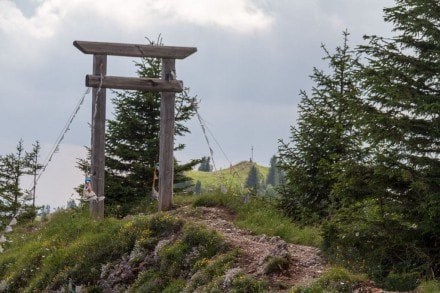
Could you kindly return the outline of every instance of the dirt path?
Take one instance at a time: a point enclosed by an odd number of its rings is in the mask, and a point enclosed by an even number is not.
[[[239,265],[241,270],[248,274],[258,278],[265,276],[264,271],[264,261],[269,256],[277,256],[288,257],[290,260],[289,268],[280,273],[272,274],[267,277],[272,285],[276,284],[280,287],[290,288],[295,285],[303,285],[308,283],[321,275],[326,268],[326,264],[321,257],[319,249],[311,247],[287,243],[279,237],[269,237],[265,235],[254,235],[250,231],[239,229],[233,224],[233,215],[223,208],[203,207],[194,208],[186,206],[175,210],[176,216],[203,223],[207,226],[217,231],[225,237],[226,241],[239,248],[242,253],[240,255]],[[278,292],[282,292],[281,288]]]

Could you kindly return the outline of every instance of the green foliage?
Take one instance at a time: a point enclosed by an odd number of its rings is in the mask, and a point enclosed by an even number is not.
[[[200,181],[203,188],[201,193],[215,192],[221,189],[222,186],[226,188],[229,192],[233,192],[241,194],[244,188],[246,180],[252,166],[255,165],[261,177],[265,178],[268,172],[268,168],[266,167],[251,163],[247,161],[244,161],[225,169],[212,172],[203,172],[195,170],[185,172],[185,175],[192,179],[195,182]]]
[[[435,293],[440,292],[440,282],[438,281],[432,280],[430,281],[426,281],[422,282],[415,292],[418,293]]]
[[[250,189],[253,189],[258,190],[261,186],[261,179],[259,175],[257,167],[253,164],[250,169],[248,175],[246,179],[245,186],[246,187]]]
[[[43,291],[49,286],[59,286],[67,283],[69,279],[76,281],[93,282],[99,274],[100,263],[110,260],[117,256],[131,244],[125,239],[116,237],[120,228],[119,223],[111,219],[107,219],[101,222],[94,222],[86,215],[88,211],[71,209],[53,214],[51,221],[33,233],[23,234],[12,234],[14,245],[10,244],[0,258],[0,270],[3,276],[2,281],[9,291]]]
[[[322,240],[319,229],[309,226],[298,226],[280,212],[276,203],[262,198],[253,198],[245,203],[242,197],[231,195],[215,194],[203,195],[196,198],[193,203],[194,206],[219,206],[224,207],[232,211],[235,216],[235,224],[240,228],[249,230],[257,234],[265,234],[271,236],[278,236],[289,242],[306,245],[319,246]]]
[[[240,274],[234,278],[232,282],[232,284],[233,292],[240,293],[260,293],[267,292],[268,288],[267,282],[263,281],[259,281],[252,278],[247,275],[243,274]]]
[[[152,233],[152,235],[157,236],[161,236],[168,235],[176,233],[181,229],[183,225],[183,221],[175,218],[166,213],[158,213],[150,217],[148,221],[148,228]]]
[[[187,274],[192,270],[194,266],[200,259],[207,258],[209,259],[222,250],[224,247],[223,241],[219,234],[213,231],[197,226],[190,225],[184,228],[182,239],[178,240],[172,244],[166,247],[160,252],[161,262],[161,270],[167,273],[167,275],[174,277],[187,277]]]
[[[364,275],[359,275],[351,273],[345,269],[337,267],[333,267],[322,275],[319,279],[309,286],[307,287],[296,287],[292,292],[299,293],[340,293],[344,292],[348,293],[352,292],[363,283],[367,281],[367,277]]]
[[[430,269],[426,270],[426,266],[421,266],[420,273],[426,273],[432,270],[437,276],[440,272],[440,226],[438,220],[440,216],[439,201],[440,197],[439,180],[439,149],[434,146],[440,137],[440,128],[437,80],[439,76],[438,68],[440,64],[438,53],[440,46],[438,39],[438,20],[440,13],[440,2],[432,0],[427,1],[417,0],[397,0],[395,6],[384,9],[384,19],[394,26],[395,37],[385,38],[378,36],[367,36],[368,45],[360,46],[360,51],[369,60],[362,69],[362,84],[368,94],[364,106],[364,123],[366,143],[370,149],[370,165],[373,170],[369,179],[370,185],[374,187],[372,197],[380,203],[382,209],[389,215],[398,215],[393,233],[399,236],[385,244],[392,247],[399,246],[403,243],[410,246],[409,253],[398,252],[397,263],[407,263],[408,270],[399,270],[398,273],[413,273],[412,267],[420,265],[418,260],[413,266],[414,258],[424,258]],[[382,233],[387,233],[387,225],[388,219],[384,218]],[[408,226],[415,228],[409,233]]]
[[[264,269],[264,273],[268,275],[275,273],[278,273],[284,271],[288,269],[290,264],[290,260],[288,258],[279,256],[270,256],[265,259]]]
[[[276,156],[273,156],[270,161],[270,165],[267,176],[266,181],[266,185],[276,186],[280,184],[284,181],[284,175],[282,171],[280,169],[278,164],[278,160]]]
[[[111,217],[122,218],[127,215],[140,214],[152,214],[158,211],[157,201],[152,199],[148,196],[142,198],[132,199],[134,200],[123,204],[119,203],[106,203],[105,216]]]
[[[215,257],[210,259],[206,258],[201,259],[196,262],[194,268],[197,272],[192,276],[190,280],[186,285],[183,292],[194,292],[196,288],[202,287],[212,290],[216,288],[220,289],[220,285],[217,281],[221,279],[220,276],[223,276],[229,268],[230,269],[234,264],[237,256],[237,251],[232,251],[227,253],[219,255]]]
[[[198,171],[206,172],[210,172],[212,171],[212,167],[210,163],[211,158],[206,156],[202,158],[200,164],[198,168]]]
[[[395,6],[384,9],[384,19],[393,25],[395,36],[388,38],[377,36],[364,37],[369,42],[353,51],[346,46],[348,33],[344,33],[344,45],[336,49],[336,53],[332,55],[323,47],[326,53],[325,60],[329,61],[330,75],[314,68],[312,79],[316,84],[310,96],[303,92],[299,110],[298,126],[292,128],[291,142],[281,142],[279,153],[282,168],[286,173],[286,183],[277,190],[282,195],[281,206],[290,217],[303,223],[323,223],[324,250],[329,258],[361,271],[366,271],[379,283],[391,288],[414,289],[420,277],[440,274],[440,186],[439,182],[440,172],[439,149],[435,146],[440,137],[440,129],[438,93],[439,63],[438,52],[440,48],[438,28],[440,2],[432,0],[397,0]]]
[[[112,101],[114,105],[115,116],[114,120],[109,120],[106,132],[106,203],[124,205],[137,199],[149,197],[152,191],[154,169],[159,161],[160,98],[160,93],[141,91],[128,91],[117,92]],[[189,89],[185,89],[182,93],[176,94],[175,125],[175,136],[181,136],[189,133],[189,129],[183,124],[195,114],[194,98],[189,96]],[[142,58],[136,64],[138,77],[147,77],[158,78],[161,74],[161,58]],[[182,173],[189,170],[199,162],[195,160],[182,165],[175,162],[175,174],[174,179],[175,183],[184,182],[188,180]],[[179,145],[175,148],[179,150],[184,149],[184,145]]]
[[[331,220],[323,225],[323,250],[326,254],[331,259],[359,272],[366,272],[374,278],[376,282],[385,286],[397,287],[396,283],[402,282],[402,287],[411,284],[413,290],[417,284],[414,279],[403,282],[400,278],[418,277],[420,273],[427,273],[431,264],[428,255],[419,248],[418,242],[420,238],[420,232],[417,227],[403,221],[401,215],[390,213],[382,210],[380,204],[372,200],[368,200],[340,210]]]
[[[31,217],[35,215],[35,202],[30,203],[28,202],[34,198],[27,198],[20,185],[23,176],[30,175],[36,176],[37,172],[43,167],[37,162],[40,154],[40,146],[38,140],[33,146],[33,150],[28,153],[25,149],[23,140],[20,139],[16,147],[15,153],[11,153],[0,157],[0,228],[2,225],[7,225],[12,218],[20,214],[21,214],[20,219],[25,220],[34,219]]]
[[[392,272],[386,276],[380,284],[384,288],[387,290],[396,291],[410,291],[415,289],[420,283],[419,278],[420,278],[420,274],[416,272],[406,273],[394,273]]]
[[[311,78],[316,84],[313,88],[310,97],[305,91],[301,92],[302,99],[299,105],[299,116],[296,127],[291,128],[290,143],[280,141],[279,150],[279,163],[286,176],[285,184],[277,190],[282,196],[281,206],[290,217],[306,222],[323,219],[341,204],[337,198],[333,197],[331,193],[333,186],[337,181],[339,173],[344,169],[337,167],[344,162],[360,156],[361,141],[358,135],[359,130],[356,123],[360,101],[359,79],[355,76],[358,65],[358,56],[348,45],[348,33],[344,31],[344,39],[343,46],[336,48],[335,54],[330,54],[324,46],[322,46],[325,53],[324,60],[328,61],[329,73],[314,68]]]
[[[98,221],[90,218],[88,209],[84,207],[64,210],[51,214],[48,222],[36,222],[16,226],[4,253],[0,254],[0,292],[31,292],[68,290],[68,284],[80,285],[88,292],[105,292],[108,288],[104,286],[106,278],[113,278],[113,273],[128,263],[135,277],[123,285],[130,292],[193,292],[199,290],[203,292],[222,292],[226,289],[231,292],[267,292],[267,283],[256,280],[239,271],[231,275],[230,270],[236,270],[236,261],[239,251],[231,250],[218,233],[190,222],[185,222],[167,213],[155,213],[149,216],[141,215],[128,217],[124,219],[108,218]],[[225,205],[234,206],[235,197],[223,196],[224,200],[218,202]]]
[[[162,293],[163,289],[166,285],[167,281],[158,269],[149,269],[140,273],[134,284],[133,284],[131,292],[145,292],[158,293]]]

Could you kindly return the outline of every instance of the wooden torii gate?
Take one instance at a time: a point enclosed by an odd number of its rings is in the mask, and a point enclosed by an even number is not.
[[[174,123],[175,93],[183,91],[183,83],[175,79],[176,75],[175,66],[175,59],[183,59],[196,52],[198,48],[192,47],[182,47],[102,42],[74,41],[73,45],[85,54],[93,54],[93,75],[86,75],[86,86],[93,87],[92,96],[91,160],[91,170],[92,188],[97,196],[104,196],[105,142],[106,88],[161,92],[160,115],[159,160],[159,211],[165,211],[172,208],[174,168],[173,156],[174,142]],[[162,58],[161,78],[142,78],[111,76],[107,76],[107,55],[133,57],[141,57]],[[97,218],[104,218],[104,201],[98,201],[92,200],[90,204],[90,214]]]

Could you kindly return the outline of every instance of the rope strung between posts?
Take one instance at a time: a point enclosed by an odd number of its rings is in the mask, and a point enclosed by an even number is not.
[[[209,149],[210,155],[211,160],[213,165],[214,171],[218,171],[217,170],[214,159],[214,153],[212,148],[208,137],[206,133],[204,121],[199,113],[198,108],[198,103],[197,103],[194,98],[192,103],[195,109],[196,114],[199,122],[201,126],[202,130],[203,133]]]
[[[218,141],[215,137],[212,132],[208,127],[206,121],[203,119],[198,110],[199,106],[195,97],[192,101],[192,106],[193,104],[196,114],[196,115],[201,126],[203,134],[207,143],[210,152],[210,156],[216,176],[218,181],[221,182],[220,178],[219,177],[219,173],[216,168],[214,158],[214,152],[212,147],[211,146],[210,141],[208,137],[207,132],[210,134],[217,146],[219,148],[231,167],[234,173],[234,175],[237,175],[238,179],[241,181],[240,175],[239,174],[234,168],[231,162],[221,146]],[[227,191],[226,187],[221,183],[221,189],[222,193],[226,193]],[[242,189],[242,186],[240,186],[240,189]]]
[[[37,177],[37,182],[45,171],[48,165],[51,161],[55,153],[57,153],[59,150],[60,145],[63,140],[65,135],[70,129],[70,127],[76,116],[85,99],[85,96],[89,94],[90,92],[90,88],[87,88],[86,90],[79,100],[74,110],[67,121],[65,125],[62,129],[59,135],[54,144],[43,163],[43,167],[41,171]]]
[[[48,154],[42,165],[43,166],[40,172],[36,178],[35,183],[26,192],[27,194],[31,194],[39,180],[46,170],[47,167],[52,160],[54,154],[58,152],[61,144],[64,138],[66,133],[70,130],[70,127],[79,111],[84,102],[85,98],[90,92],[91,88],[87,88],[83,94],[80,98],[74,109],[74,110],[65,124]],[[26,195],[22,200],[20,207],[17,211],[13,216],[9,224],[5,228],[3,232],[0,237],[0,252],[1,254],[4,250],[1,243],[9,242],[5,236],[6,233],[11,233],[13,230],[13,226],[17,224],[17,218],[20,214],[25,201],[29,200]],[[102,80],[101,83],[102,86]]]

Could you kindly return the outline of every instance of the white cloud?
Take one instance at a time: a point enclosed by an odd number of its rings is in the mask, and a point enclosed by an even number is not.
[[[250,0],[164,0],[160,1],[154,0],[96,0],[92,1],[86,0],[42,0],[37,3],[33,15],[27,17],[13,1],[5,0],[0,0],[0,29],[3,33],[17,36],[21,38],[31,37],[37,39],[52,37],[66,23],[81,25],[81,22],[90,22],[91,18],[113,23],[131,29],[144,29],[149,26],[161,23],[165,24],[172,23],[187,23],[204,26],[212,25],[239,32],[248,32],[268,28],[273,20],[267,15]]]
[[[45,1],[40,4],[36,10],[34,15],[28,18],[22,12],[13,2],[5,0],[0,0],[0,30],[9,35],[16,35],[21,38],[25,38],[31,36],[37,39],[50,37],[54,34],[56,27],[59,23],[59,21],[63,15],[60,9],[50,1]]]
[[[263,29],[267,29],[272,24],[273,18],[266,14],[251,1],[247,0],[218,0],[214,1],[198,0],[189,0],[185,1],[179,0],[171,0],[169,1],[158,1],[154,3],[156,11],[162,11],[166,12],[173,17],[184,22],[194,23],[200,25],[213,25],[241,32],[248,32]]]

